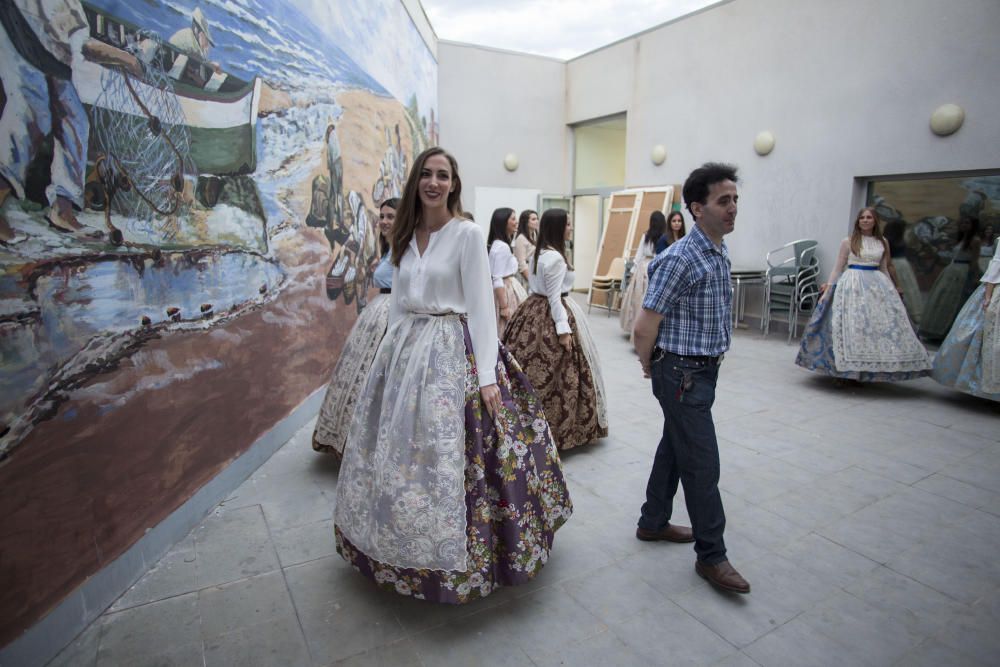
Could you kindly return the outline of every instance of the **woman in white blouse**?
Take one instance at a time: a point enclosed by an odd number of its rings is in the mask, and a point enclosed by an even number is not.
[[[461,218],[461,182],[454,157],[436,146],[418,156],[406,183],[392,236],[392,261],[395,266],[388,328],[377,352],[353,416],[338,484],[335,517],[336,550],[353,566],[384,589],[433,601],[461,604],[487,595],[501,585],[516,585],[531,579],[548,559],[554,532],[572,512],[553,438],[536,395],[518,365],[498,342],[490,271],[484,236],[477,224]]]
[[[642,303],[648,284],[648,264],[656,254],[655,248],[657,241],[667,232],[667,225],[666,218],[661,211],[653,211],[650,218],[649,226],[636,250],[633,260],[633,266],[628,286],[623,297],[620,313],[620,325],[624,333],[632,335],[634,319],[642,307]]]
[[[565,257],[565,244],[573,230],[566,210],[551,209],[544,212],[541,220],[538,244],[529,275],[530,296],[520,306],[509,323],[503,337],[504,344],[523,367],[543,403],[546,415],[560,450],[570,449],[608,435],[604,387],[595,347],[583,311],[569,295],[575,276]]]
[[[517,280],[517,261],[512,252],[510,240],[517,227],[517,219],[512,208],[498,208],[493,212],[487,241],[490,268],[493,284],[494,298],[497,309],[497,320],[498,332],[502,335],[507,322],[517,307],[528,296]]]
[[[529,261],[534,257],[539,225],[539,219],[536,211],[527,209],[521,212],[518,219],[518,229],[513,243],[514,255],[517,260],[519,279],[522,285],[527,287],[529,275]]]
[[[374,266],[372,272],[374,286],[380,289],[380,294],[368,303],[357,318],[343,347],[335,368],[313,433],[312,444],[314,450],[333,454],[339,461],[342,457],[355,404],[364,384],[378,348],[387,328],[393,272],[388,237],[394,224],[399,198],[392,198],[383,202],[379,209],[379,242],[381,257]]]

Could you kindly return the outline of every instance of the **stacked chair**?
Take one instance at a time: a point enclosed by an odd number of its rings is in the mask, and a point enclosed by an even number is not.
[[[767,267],[761,322],[761,327],[765,335],[769,332],[772,314],[776,312],[784,313],[788,324],[789,342],[797,335],[799,314],[811,312],[818,302],[819,296],[819,278],[820,268],[816,253],[818,242],[814,240],[803,239],[788,243],[767,253],[766,259]]]
[[[625,260],[621,257],[614,257],[605,275],[593,277],[588,300],[588,314],[594,304],[606,306],[609,317],[611,311],[620,307],[625,271]],[[603,294],[603,299],[597,298]]]

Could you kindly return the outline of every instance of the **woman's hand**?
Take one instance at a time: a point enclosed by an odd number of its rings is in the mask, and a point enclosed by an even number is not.
[[[482,402],[491,418],[495,418],[502,404],[502,397],[498,386],[495,382],[494,384],[483,386],[480,390]]]
[[[503,305],[499,310],[500,317],[505,320],[509,320],[513,313],[512,308],[508,305]]]
[[[569,333],[558,335],[558,340],[560,345],[569,353],[572,349],[572,335],[573,334]]]

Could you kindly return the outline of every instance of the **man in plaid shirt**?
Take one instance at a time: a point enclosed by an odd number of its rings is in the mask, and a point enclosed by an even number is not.
[[[728,251],[722,237],[734,230],[738,199],[736,167],[709,162],[691,173],[683,187],[683,200],[696,221],[691,232],[659,254],[648,266],[650,283],[634,327],[634,342],[645,377],[652,379],[652,390],[661,406],[665,421],[662,438],[657,448],[636,533],[641,541],[695,542],[697,573],[716,587],[731,592],[750,593],[750,585],[729,563],[723,538],[725,515],[718,486],[720,469],[718,445],[711,413],[720,363],[730,344],[732,294]],[[669,523],[678,482],[682,483],[692,529]]]

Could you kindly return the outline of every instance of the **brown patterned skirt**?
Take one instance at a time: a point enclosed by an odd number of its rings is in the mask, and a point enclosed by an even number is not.
[[[593,369],[586,349],[594,347],[586,323],[578,321],[578,315],[564,297],[573,338],[573,349],[568,352],[559,344],[547,297],[534,294],[526,299],[512,317],[503,335],[503,344],[522,367],[543,404],[544,412],[560,450],[567,450],[605,436],[608,432],[600,374]]]

